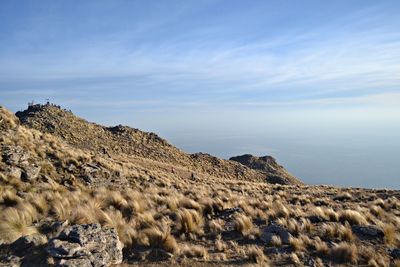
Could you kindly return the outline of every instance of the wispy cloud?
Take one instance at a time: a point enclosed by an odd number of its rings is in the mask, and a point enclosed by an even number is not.
[[[1,95],[18,94],[34,95],[44,91],[48,94],[65,94],[65,89],[72,95],[81,95],[82,89],[92,93],[115,91],[122,94],[122,98],[130,97],[145,103],[154,103],[149,99],[159,98],[160,102],[171,101],[176,103],[184,99],[189,103],[208,102],[235,103],[239,100],[245,103],[254,103],[254,98],[270,105],[281,105],[285,103],[333,103],[335,98],[341,103],[350,95],[349,102],[353,101],[354,97],[363,98],[367,95],[389,94],[400,91],[400,33],[390,25],[387,27],[385,14],[378,14],[375,8],[369,8],[315,27],[311,30],[300,26],[285,33],[275,34],[255,39],[250,42],[239,36],[226,40],[217,37],[224,34],[226,26],[206,24],[191,31],[164,38],[155,44],[149,41],[131,41],[146,39],[152,31],[160,31],[165,24],[177,22],[183,11],[149,23],[145,21],[131,30],[123,30],[95,37],[94,42],[84,38],[65,46],[52,44],[46,50],[40,49],[35,53],[30,50],[28,54],[14,51],[0,57]],[[117,97],[113,94],[111,101],[123,104]],[[18,88],[13,92],[7,91],[6,85],[12,90]],[[36,32],[29,32],[30,36]]]

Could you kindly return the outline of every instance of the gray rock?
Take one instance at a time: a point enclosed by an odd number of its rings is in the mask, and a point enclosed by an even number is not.
[[[14,255],[11,255],[7,256],[3,259],[1,259],[0,264],[0,266],[15,267],[20,267],[21,265],[22,258],[18,257]]]
[[[382,240],[384,237],[384,233],[382,229],[376,226],[371,225],[369,226],[363,226],[354,225],[352,228],[353,233],[357,235],[359,238],[370,239],[377,239]]]
[[[85,174],[81,176],[83,181],[85,181],[85,182],[90,184],[93,183],[94,179],[92,175],[90,174]]]
[[[314,224],[315,223],[325,222],[326,221],[323,217],[316,215],[312,215],[307,218],[311,221],[310,222]]]
[[[70,221],[67,220],[63,221],[56,221],[51,223],[49,227],[51,232],[59,234],[63,230],[68,226],[69,222]]]
[[[112,264],[119,264],[122,262],[123,258],[122,250],[123,246],[118,237],[117,232],[113,229],[104,229],[98,224],[89,224],[85,225],[74,225],[66,228],[54,239],[50,242],[47,248],[48,254],[54,257],[64,259],[59,266],[86,266],[87,262],[89,262],[90,266],[108,266]],[[82,259],[82,263],[78,261]]]
[[[239,207],[234,207],[236,208],[231,208],[225,209],[219,212],[213,217],[218,218],[225,220],[233,218],[233,215],[236,213],[240,213],[244,211]]]
[[[392,250],[390,254],[392,258],[393,257],[395,259],[400,259],[400,249],[398,248],[396,248]]]
[[[63,241],[58,239],[54,239],[49,242],[47,249],[47,253],[51,256],[57,258],[76,258],[85,256],[89,256],[89,252],[84,249],[80,244],[66,241]]]
[[[10,176],[17,178],[21,178],[22,174],[22,172],[21,168],[13,166],[12,167],[8,169],[8,172]]]
[[[234,231],[235,229],[235,221],[234,216],[235,214],[243,212],[243,210],[239,207],[233,207],[235,208],[231,208],[225,209],[217,213],[214,217],[214,218],[218,218],[224,220],[225,222],[224,227],[224,231],[229,232]]]
[[[13,165],[17,165],[26,164],[29,157],[29,154],[24,151],[22,147],[18,146],[8,146],[4,148],[3,156],[4,160],[7,164]]]
[[[21,179],[24,181],[30,181],[35,180],[38,176],[40,172],[41,168],[36,166],[30,165],[32,166],[26,166],[24,167],[24,171],[22,172]]]
[[[45,244],[47,240],[46,236],[39,234],[35,234],[27,236],[23,236],[18,239],[13,243],[11,245],[11,249],[12,249],[14,253],[18,255],[22,253],[22,254],[31,249],[31,248],[38,247]]]
[[[271,243],[272,239],[272,238],[274,235],[279,236],[281,240],[284,244],[288,244],[290,239],[291,235],[286,229],[281,226],[277,224],[271,224],[261,230],[262,232],[260,238],[263,242],[270,243]]]
[[[90,259],[84,258],[79,258],[77,259],[67,259],[69,260],[64,259],[58,260],[58,261],[55,266],[60,267],[85,267],[102,266],[100,265],[92,265],[92,263]]]

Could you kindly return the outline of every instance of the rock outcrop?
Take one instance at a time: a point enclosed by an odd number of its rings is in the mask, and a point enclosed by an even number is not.
[[[238,162],[250,168],[258,171],[264,174],[266,179],[269,183],[278,184],[301,184],[300,180],[288,172],[283,166],[279,165],[273,157],[267,156],[258,157],[248,154],[232,157],[229,159],[232,161]]]
[[[114,229],[104,229],[98,224],[88,224],[86,225],[74,225],[65,229],[55,238],[50,241],[46,249],[47,253],[52,257],[55,258],[58,266],[108,266],[121,263],[123,258],[122,249],[123,248],[122,244],[119,240],[117,233]]]

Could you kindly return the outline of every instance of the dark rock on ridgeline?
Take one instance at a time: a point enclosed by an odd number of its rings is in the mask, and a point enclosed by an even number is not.
[[[384,233],[382,229],[376,226],[371,225],[367,226],[365,226],[353,225],[352,228],[353,233],[357,235],[360,239],[368,239],[383,240],[384,236]]]
[[[229,160],[238,162],[245,166],[258,171],[264,174],[267,182],[274,184],[284,184],[286,185],[291,184],[295,184],[299,185],[303,183],[297,178],[288,172],[283,166],[279,165],[273,157],[269,156],[257,157],[250,154],[246,154],[239,156],[231,157]]]
[[[290,240],[291,235],[285,228],[277,224],[271,224],[266,227],[262,229],[261,230],[261,234],[260,239],[264,242],[269,244],[270,243],[271,243],[273,236],[277,236],[281,238],[282,243],[287,244],[289,243],[289,238]]]
[[[46,249],[47,253],[56,259],[57,266],[109,266],[113,264],[121,264],[123,257],[122,250],[123,246],[119,239],[115,229],[109,229],[103,228],[98,224],[89,224],[85,225],[74,225],[66,228],[55,238],[50,241]]]

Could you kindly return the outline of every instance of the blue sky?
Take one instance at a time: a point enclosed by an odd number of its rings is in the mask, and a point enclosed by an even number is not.
[[[312,151],[322,151],[335,140],[345,147],[349,147],[350,136],[375,133],[355,158],[365,157],[364,166],[370,165],[367,148],[374,142],[385,149],[377,153],[399,156],[395,151],[400,145],[395,136],[399,132],[400,113],[400,1],[388,1],[349,0],[343,1],[199,1],[14,1],[2,0],[0,4],[0,103],[15,111],[24,108],[28,101],[44,102],[47,98],[90,120],[110,125],[122,123],[147,130],[155,131],[189,152],[203,151],[226,157],[233,153],[274,154],[282,163],[294,166],[294,172],[306,175],[312,183],[331,173],[323,172],[317,173],[307,172],[318,159],[314,158],[304,167],[295,145],[288,147],[292,140],[299,140],[303,153],[310,141],[321,138],[321,144]],[[400,172],[394,165],[388,165],[389,186],[400,186],[400,182],[393,184]],[[350,172],[344,172],[325,180],[329,183],[347,184],[336,180]],[[393,140],[386,146],[381,144],[382,140]]]

